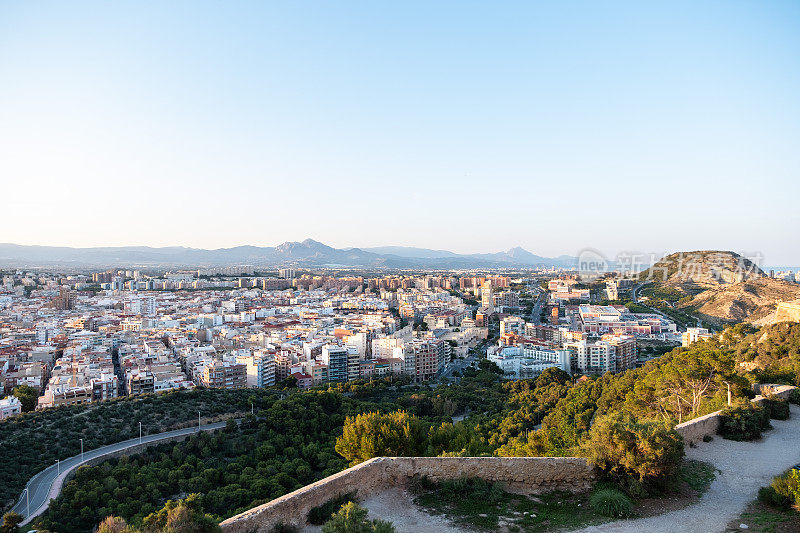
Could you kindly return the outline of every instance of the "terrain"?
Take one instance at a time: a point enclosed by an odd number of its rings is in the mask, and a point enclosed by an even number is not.
[[[642,294],[657,301],[666,302],[666,306],[680,310],[716,326],[745,321],[765,325],[777,322],[776,311],[778,303],[800,299],[800,285],[786,281],[770,278],[752,261],[734,252],[708,250],[704,251],[680,252],[668,255],[640,274],[640,281],[650,283]]]
[[[237,264],[248,264],[256,266],[269,266],[290,265],[315,267],[326,266],[354,266],[384,268],[426,268],[441,269],[464,268],[491,268],[574,267],[576,258],[564,255],[554,258],[538,256],[519,247],[496,253],[474,254],[459,254],[447,251],[395,246],[372,248],[335,248],[311,239],[300,242],[285,242],[275,247],[242,246],[209,250],[183,247],[151,247],[141,246],[80,248],[18,245],[0,242],[0,265],[15,266],[49,265],[90,266],[138,266],[211,266]]]

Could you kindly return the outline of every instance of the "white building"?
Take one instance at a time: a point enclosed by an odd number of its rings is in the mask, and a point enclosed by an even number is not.
[[[487,353],[488,359],[498,365],[503,371],[506,378],[515,379],[529,379],[537,376],[546,369],[554,367],[570,373],[570,354],[568,350],[556,350],[511,346],[492,350]]]
[[[13,396],[9,396],[4,399],[0,400],[0,419],[2,419],[22,413],[22,406],[21,401],[17,398]]]

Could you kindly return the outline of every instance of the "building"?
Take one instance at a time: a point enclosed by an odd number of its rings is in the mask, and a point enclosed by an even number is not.
[[[0,400],[0,420],[12,416],[22,413],[22,406],[21,401],[17,398],[13,396],[10,396]]]
[[[228,389],[237,388],[245,388],[247,385],[247,368],[245,364],[214,360],[212,363],[204,367],[200,379],[200,385],[210,388],[224,388]]]
[[[283,269],[279,269],[278,274],[279,272],[279,277],[283,279],[292,279],[296,278],[296,271],[295,269],[287,268],[281,268]]]
[[[682,335],[682,346],[687,347],[691,345],[691,344],[700,340],[712,338],[713,334],[709,332],[706,328],[691,327],[686,330]]]
[[[534,347],[510,346],[489,351],[487,359],[493,362],[503,371],[505,377],[509,379],[529,379],[534,378],[548,368],[558,368],[569,373],[571,369],[570,354],[569,350],[557,350]]]
[[[322,350],[322,362],[328,369],[328,380],[331,382],[344,382],[348,381],[348,352],[347,348],[335,345],[325,345]]]

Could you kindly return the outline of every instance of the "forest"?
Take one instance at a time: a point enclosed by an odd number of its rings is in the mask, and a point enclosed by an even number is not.
[[[534,380],[504,381],[493,364],[482,360],[479,370],[469,370],[459,382],[434,387],[382,380],[352,382],[278,399],[267,391],[234,391],[227,393],[228,409],[249,412],[249,402],[255,399],[255,414],[245,416],[239,424],[231,420],[224,430],[194,436],[183,442],[157,445],[138,455],[111,460],[95,467],[82,467],[38,522],[39,527],[53,531],[89,531],[108,515],[118,515],[136,526],[166,503],[195,493],[202,510],[219,521],[373,456],[384,455],[453,455],[476,456],[585,455],[632,489],[646,492],[675,472],[675,463],[682,459],[682,444],[671,426],[725,407],[729,384],[735,405],[744,410],[753,394],[750,384],[764,380],[797,383],[800,364],[800,324],[780,324],[758,330],[742,326],[727,329],[720,338],[676,349],[638,369],[615,375],[577,378],[552,368]],[[167,418],[179,415],[172,401],[189,401],[178,395],[148,398],[153,413],[167,413]],[[656,460],[621,464],[618,455],[642,455],[646,449]],[[26,416],[59,418],[58,410]],[[97,405],[114,411],[127,401]],[[222,391],[197,391],[198,399],[218,392],[225,399]],[[603,445],[611,442],[625,442],[629,449]],[[66,421],[89,418],[75,411]],[[88,422],[71,431],[77,433],[88,430]],[[745,372],[738,362],[756,363]],[[179,408],[192,415],[197,409],[185,405]]]

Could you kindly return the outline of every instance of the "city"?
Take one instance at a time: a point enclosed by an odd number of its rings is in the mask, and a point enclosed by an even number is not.
[[[168,2],[69,0],[54,2],[0,2],[0,533],[800,533],[800,214],[797,191],[800,175],[800,1],[758,2],[517,2],[260,0]]]

